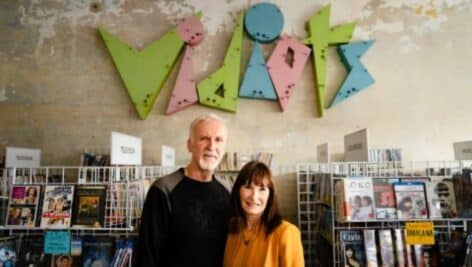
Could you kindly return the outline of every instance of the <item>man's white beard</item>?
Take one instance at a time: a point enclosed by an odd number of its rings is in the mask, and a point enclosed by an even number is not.
[[[216,161],[208,162],[203,159],[200,159],[199,162],[199,167],[201,170],[208,171],[212,171],[216,170],[217,167],[220,161],[220,159],[214,160]]]

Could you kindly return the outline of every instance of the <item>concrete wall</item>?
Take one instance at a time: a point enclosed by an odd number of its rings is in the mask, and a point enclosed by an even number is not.
[[[0,151],[9,146],[41,148],[43,165],[77,165],[80,153],[87,149],[107,151],[110,131],[117,131],[139,136],[144,139],[144,163],[157,165],[160,160],[160,145],[165,144],[176,147],[178,163],[184,163],[189,159],[185,146],[189,122],[198,114],[215,112],[228,120],[230,129],[228,150],[245,152],[266,151],[275,153],[274,170],[277,175],[283,213],[293,220],[296,215],[295,163],[316,160],[316,145],[329,141],[335,160],[341,158],[344,134],[363,128],[369,128],[371,147],[401,147],[406,160],[448,160],[453,158],[452,142],[472,139],[471,109],[472,89],[472,29],[469,25],[472,8],[471,0],[403,1],[370,0],[306,1],[302,0],[274,1],[282,9],[286,22],[284,31],[300,38],[306,38],[305,21],[325,4],[332,2],[332,25],[359,20],[353,41],[376,39],[375,43],[362,59],[376,81],[374,85],[340,105],[328,110],[323,118],[316,118],[312,60],[308,63],[286,111],[282,113],[274,102],[239,99],[237,114],[232,114],[195,106],[170,116],[163,115],[177,72],[173,71],[147,120],[138,118],[105,46],[98,34],[97,27],[102,26],[133,46],[141,48],[157,39],[176,24],[177,20],[198,10],[204,13],[203,21],[207,32],[205,40],[196,50],[195,67],[199,81],[218,68],[223,60],[238,12],[259,1],[180,0],[176,1],[99,0],[37,1],[2,0],[0,4]],[[328,82],[326,100],[332,99],[346,72],[333,48],[328,55]],[[248,59],[251,42],[246,36],[244,43],[243,73]],[[268,44],[267,53],[273,47]]]

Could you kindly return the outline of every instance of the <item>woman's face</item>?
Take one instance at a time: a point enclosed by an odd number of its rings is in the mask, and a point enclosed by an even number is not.
[[[31,209],[27,208],[25,214],[26,217],[32,217],[32,213]]]
[[[267,179],[265,179],[261,185],[257,185],[253,183],[244,185],[240,188],[240,192],[241,205],[244,212],[246,216],[258,217],[262,216],[263,213],[267,205],[268,200],[270,195],[270,190],[267,184]]]
[[[29,188],[28,192],[28,196],[32,198],[36,197],[35,196],[35,189],[33,188]]]
[[[351,249],[347,249],[346,251],[346,255],[348,258],[352,258],[353,256],[353,250]]]
[[[13,216],[16,217],[20,217],[21,213],[21,209],[17,208],[16,207],[13,211]]]

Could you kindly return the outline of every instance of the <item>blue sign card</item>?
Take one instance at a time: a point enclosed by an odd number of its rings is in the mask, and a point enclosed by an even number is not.
[[[62,231],[47,231],[44,238],[44,252],[47,254],[70,254],[71,246],[71,236],[70,232]]]

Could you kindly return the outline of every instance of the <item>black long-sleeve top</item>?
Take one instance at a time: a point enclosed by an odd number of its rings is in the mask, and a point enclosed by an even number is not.
[[[199,182],[184,176],[183,168],[174,173],[157,181],[150,187],[144,204],[139,233],[138,243],[133,255],[135,267],[185,267],[189,266],[198,267],[221,267],[222,265],[227,232],[227,225],[229,217],[229,187],[214,177],[211,182]]]

